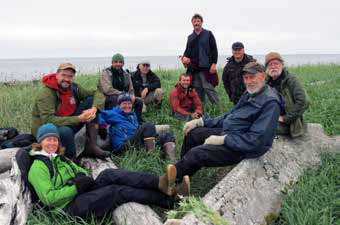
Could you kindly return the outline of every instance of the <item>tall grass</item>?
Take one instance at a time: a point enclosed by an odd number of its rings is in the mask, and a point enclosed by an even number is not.
[[[323,125],[327,133],[331,135],[340,134],[340,69],[339,65],[329,64],[331,65],[308,65],[289,68],[291,72],[297,75],[304,85],[310,98],[311,102],[309,110],[305,113],[305,117],[308,122],[319,123]],[[22,82],[12,87],[5,86],[0,84],[0,127],[17,127],[21,133],[29,133],[31,125],[31,114],[34,97],[40,88],[29,82]],[[176,138],[178,157],[183,141],[182,127],[184,123],[176,119],[171,116],[171,109],[168,95],[178,80],[179,75],[185,70],[160,70],[155,72],[160,76],[165,93],[162,109],[158,110],[148,106],[148,110],[144,116],[145,120],[158,124],[170,124],[173,132]],[[135,171],[141,171],[159,175],[163,174],[167,162],[162,159],[162,154],[159,148],[150,155],[145,152],[131,149],[122,155],[113,157],[114,162],[120,167]],[[198,197],[203,197],[220,179],[230,168],[206,168],[199,171],[196,175],[192,177],[192,193]],[[39,220],[41,224],[98,224],[98,221],[91,219],[84,221],[73,221],[68,217],[64,216],[54,212],[47,213],[43,210],[37,209],[30,215],[29,224],[37,224]],[[214,117],[219,115],[231,109],[232,105],[227,96],[221,82],[217,88],[221,101],[219,105],[213,105],[208,102],[204,107],[204,111],[207,116]],[[98,74],[94,75],[85,75],[76,77],[76,82],[88,88],[95,88],[98,81]],[[103,224],[111,224],[109,217],[100,222]],[[165,220],[164,211],[157,208],[154,209],[161,214]],[[221,67],[218,72],[222,74]]]

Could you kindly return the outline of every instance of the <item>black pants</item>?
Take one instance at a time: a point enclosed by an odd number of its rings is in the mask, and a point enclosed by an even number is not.
[[[191,149],[199,145],[201,145],[204,143],[205,139],[212,135],[221,135],[222,129],[223,128],[213,128],[199,127],[190,131],[184,139],[181,151],[181,158]]]
[[[165,208],[172,208],[174,203],[174,199],[160,192],[158,188],[159,178],[158,176],[136,172],[132,172],[122,169],[106,169],[99,174],[96,180],[96,185],[93,191],[87,192],[76,196],[74,200],[66,206],[64,210],[71,215],[85,218],[88,214],[93,214],[97,217],[102,217],[105,213],[110,212],[122,204],[129,202],[135,202],[143,204],[159,206]]]
[[[143,122],[142,117],[143,100],[139,98],[135,98],[135,100],[133,104],[133,109],[137,116],[138,122],[141,123]],[[114,107],[118,105],[118,96],[106,96],[105,101],[105,110],[110,110]]]
[[[185,140],[190,146],[188,146],[187,152],[183,154],[183,147],[181,154],[181,160],[176,163],[177,175],[177,180],[180,181],[182,180],[183,176],[187,175],[191,176],[195,174],[197,171],[203,167],[214,167],[225,166],[235,164],[240,162],[244,157],[241,153],[233,151],[227,148],[223,145],[209,145],[203,144],[205,139],[211,135],[220,135],[222,129],[218,128],[196,128],[189,133]],[[200,138],[197,134],[201,134]],[[192,147],[189,149],[191,145]],[[193,146],[196,145],[196,147]]]
[[[139,146],[144,144],[144,138],[153,137],[157,138],[156,139],[156,145],[164,146],[162,145],[168,142],[175,142],[175,139],[172,133],[168,132],[164,134],[160,135],[157,134],[156,131],[155,125],[150,123],[146,123],[142,125],[138,127],[138,128],[134,134],[129,140],[130,141],[126,143],[122,146],[123,147],[116,152],[120,153],[123,152],[128,149],[130,145],[136,146],[139,147]]]

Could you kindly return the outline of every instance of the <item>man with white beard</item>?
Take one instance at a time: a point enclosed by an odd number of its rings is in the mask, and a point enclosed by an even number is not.
[[[265,60],[266,72],[268,75],[267,80],[267,84],[278,91],[284,98],[285,102],[285,112],[278,117],[279,123],[276,133],[285,135],[285,134],[289,135],[294,138],[303,135],[306,131],[307,126],[303,119],[303,113],[308,109],[309,105],[308,97],[306,92],[297,77],[289,72],[284,66],[284,61],[280,54],[276,52],[271,52],[266,55]]]
[[[275,135],[275,131],[278,124],[278,118],[283,108],[283,98],[273,89],[265,84],[265,69],[263,65],[255,62],[249,62],[243,69],[243,80],[247,91],[244,93],[239,101],[230,112],[216,118],[202,118],[193,120],[185,124],[183,130],[186,137],[183,146],[181,156],[181,160],[176,163],[177,175],[177,180],[181,181],[183,176],[187,175],[191,176],[202,167],[215,167],[235,164],[246,158],[254,158],[259,157],[266,153],[271,147]]]

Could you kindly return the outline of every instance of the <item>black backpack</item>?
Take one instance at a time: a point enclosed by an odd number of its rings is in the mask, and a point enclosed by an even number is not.
[[[19,133],[17,129],[15,128],[0,128],[0,144],[1,144],[7,140],[11,139],[18,135]]]
[[[19,147],[23,147],[28,146],[34,143],[36,140],[34,136],[30,134],[19,134],[12,138],[8,139],[0,144],[0,149],[10,148]]]
[[[54,172],[51,160],[50,161],[47,157],[41,156],[33,156],[33,157],[29,155],[29,151],[31,150],[31,146],[30,146],[23,148],[19,149],[15,156],[17,161],[18,166],[21,172],[21,177],[24,182],[25,186],[30,190],[32,203],[36,203],[39,202],[39,198],[35,191],[33,187],[30,183],[28,179],[28,174],[32,164],[35,159],[40,160],[45,163],[45,164],[48,168],[50,173],[50,177],[52,178],[54,174]]]

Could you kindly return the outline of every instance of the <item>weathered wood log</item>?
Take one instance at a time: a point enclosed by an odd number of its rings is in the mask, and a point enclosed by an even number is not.
[[[17,225],[22,225],[26,224],[26,222],[28,215],[31,211],[32,207],[30,192],[29,191],[24,184],[21,178],[21,173],[16,161],[15,156],[12,159],[12,168],[10,172],[9,177],[6,177],[0,180],[0,224]]]
[[[319,124],[308,124],[308,133],[305,137],[292,140],[281,136],[275,141],[271,150],[262,157],[257,159],[244,160],[240,163],[217,184],[203,199],[204,203],[224,219],[231,225],[236,224],[267,224],[271,218],[279,212],[282,199],[282,193],[290,189],[305,169],[320,164],[320,154],[323,150],[334,147],[340,140],[326,136],[322,128]],[[188,214],[182,220],[182,225],[203,224],[192,214]]]
[[[14,157],[16,153],[20,148],[6,148],[8,149],[4,149],[0,150],[0,174],[5,172],[11,169],[12,165],[12,160],[11,162],[12,157]]]
[[[143,205],[138,203],[131,202],[122,205],[117,208],[113,211],[113,219],[115,222],[115,224],[136,225],[161,225],[162,223],[159,216],[147,205]],[[94,178],[97,177],[100,172],[107,168],[117,168],[111,160],[105,161],[98,159],[94,159],[84,158],[81,162],[82,166],[88,170],[92,174]]]

